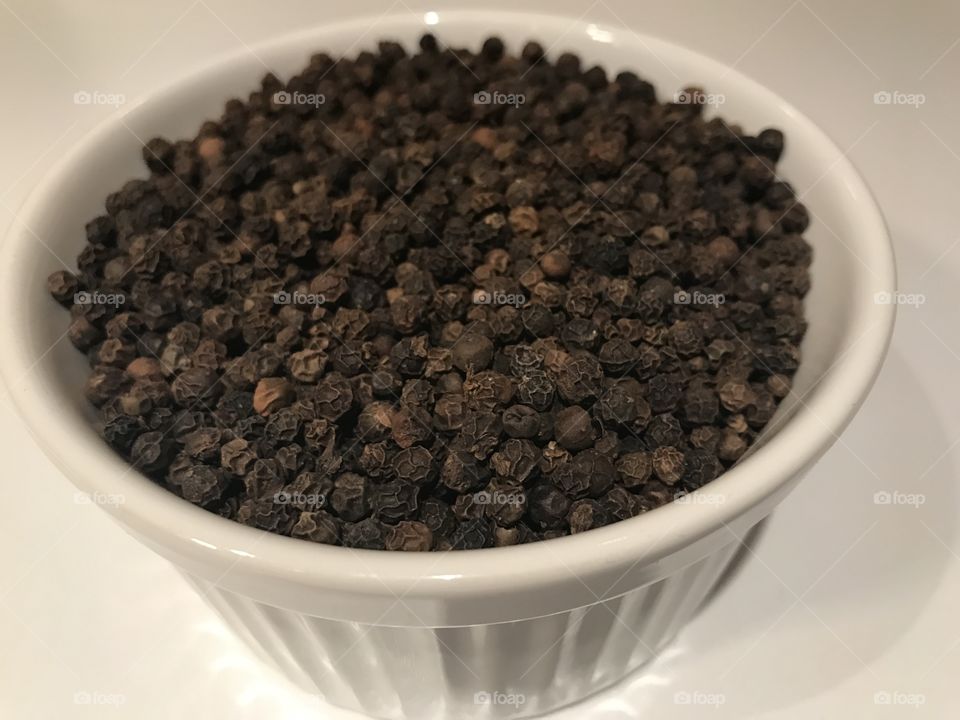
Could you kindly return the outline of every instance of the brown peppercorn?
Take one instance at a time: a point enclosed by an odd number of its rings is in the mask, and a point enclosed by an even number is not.
[[[126,370],[127,374],[134,380],[157,379],[163,377],[163,368],[159,361],[153,358],[143,357],[139,357],[134,359],[127,365]]]
[[[371,510],[368,482],[364,477],[354,473],[347,472],[342,474],[335,480],[334,487],[330,499],[330,506],[338,517],[348,522],[355,522],[368,515]]]
[[[385,549],[396,551],[430,551],[433,541],[433,535],[429,527],[418,521],[402,521],[389,529],[386,536]]]
[[[593,445],[596,435],[589,412],[580,407],[575,405],[563,409],[557,413],[554,426],[554,435],[558,443],[567,450],[575,451],[584,449]]]
[[[407,483],[418,485],[427,485],[435,480],[437,471],[430,451],[420,446],[415,446],[398,451],[394,458],[393,467],[396,478]]]
[[[775,374],[768,377],[766,381],[766,386],[772,395],[778,399],[786,397],[790,392],[792,384],[790,378],[781,374]]]
[[[539,218],[536,209],[530,206],[519,206],[511,209],[509,215],[509,222],[514,231],[518,233],[535,233],[539,227]],[[541,259],[541,268],[543,268],[543,259]]]
[[[142,385],[135,385],[126,392],[119,396],[119,404],[125,414],[132,416],[138,416],[145,415],[151,411],[154,406],[151,398]]]
[[[398,481],[390,481],[381,484],[371,491],[371,505],[378,518],[387,523],[393,523],[415,515],[418,505],[420,490],[418,486]]]
[[[47,279],[47,288],[51,295],[60,303],[67,304],[73,301],[75,295],[79,289],[79,283],[76,277],[71,273],[64,270],[53,272]]]
[[[367,518],[355,523],[348,522],[342,527],[341,540],[344,546],[357,549],[380,550],[385,549],[387,529],[385,525],[374,518]]]
[[[540,430],[540,414],[531,407],[524,405],[514,405],[503,411],[502,422],[504,433],[512,438],[535,438]]]
[[[600,364],[594,356],[585,351],[578,351],[569,355],[561,361],[559,369],[556,373],[556,384],[557,390],[563,399],[571,403],[579,403],[601,396],[601,385],[603,374]]]
[[[685,469],[685,462],[683,453],[674,447],[668,446],[662,446],[654,450],[652,456],[652,466],[656,475],[660,480],[668,485],[673,485],[679,481],[683,476]]]
[[[456,521],[447,503],[438,498],[430,497],[421,503],[419,511],[419,520],[425,524],[436,536],[449,536],[456,527]]]
[[[305,383],[316,383],[323,375],[327,359],[323,352],[315,349],[307,349],[291,354],[288,363],[291,376],[298,381]]]
[[[249,472],[257,458],[255,453],[250,449],[249,442],[242,438],[235,438],[225,443],[220,449],[220,460],[221,466],[237,476],[242,476]]]
[[[709,450],[701,448],[690,448],[684,454],[684,482],[695,486],[700,487],[712,481],[721,473],[723,469],[716,455]]]
[[[435,405],[432,421],[434,426],[439,430],[446,432],[456,431],[462,427],[467,412],[465,399],[461,393],[449,393],[439,397]]]
[[[606,455],[595,449],[589,449],[577,453],[571,464],[573,476],[587,479],[588,486],[587,490],[590,496],[597,497],[605,493],[612,486],[616,479],[616,470],[612,462]]]
[[[169,438],[165,437],[162,432],[152,431],[140,435],[134,442],[131,449],[130,458],[132,463],[137,469],[148,473],[160,470],[165,467],[172,453],[172,444]]]
[[[500,373],[493,371],[483,371],[468,377],[463,386],[463,393],[469,407],[476,410],[492,411],[502,408],[510,403],[515,391],[515,386],[511,379]]]
[[[652,476],[653,468],[652,459],[649,453],[640,451],[626,454],[620,457],[617,463],[617,470],[623,486],[632,490],[642,487]]]
[[[123,371],[111,366],[98,366],[87,379],[84,390],[87,398],[92,404],[98,407],[115,397],[127,387],[129,382]]]
[[[459,550],[478,549],[493,546],[493,533],[490,521],[484,518],[478,518],[461,523],[452,534],[450,538],[450,549]]]
[[[603,505],[596,500],[587,498],[575,501],[571,506],[568,515],[568,523],[572,534],[583,532],[597,527],[601,527],[609,523],[610,519]]]
[[[543,272],[548,278],[555,279],[563,279],[569,275],[571,268],[571,262],[569,257],[565,252],[554,250],[547,253],[540,258],[539,265]]]
[[[295,394],[292,386],[286,379],[278,377],[268,377],[260,380],[256,387],[253,397],[253,408],[258,414],[266,416],[278,409],[287,406],[293,401]]]
[[[325,544],[335,544],[339,541],[340,529],[339,524],[333,516],[322,510],[310,512],[302,512],[291,531],[291,536]]]
[[[77,317],[73,318],[68,329],[68,337],[73,345],[81,350],[86,350],[93,346],[102,336],[99,328],[89,321],[87,317],[81,315]]]
[[[566,518],[570,505],[570,500],[552,484],[546,483],[541,483],[530,489],[527,495],[528,515],[533,526],[539,529],[560,528],[566,523]]]
[[[474,333],[469,333],[462,336],[451,348],[451,354],[453,365],[463,372],[476,372],[488,369],[492,360],[494,350],[492,340],[482,335]]]
[[[672,324],[668,332],[668,336],[671,344],[681,357],[690,357],[700,352],[703,346],[702,334],[696,324],[690,321],[678,320]]]
[[[609,492],[600,499],[600,503],[612,521],[619,521],[629,519],[641,513],[644,509],[639,499],[634,494],[619,486],[614,486]]]
[[[478,127],[471,133],[470,140],[488,150],[493,150],[497,144],[497,139],[495,131],[491,128],[487,127]]]
[[[748,383],[731,381],[726,383],[719,388],[718,395],[721,402],[726,409],[732,412],[740,412],[756,401],[756,394]]]
[[[719,412],[719,405],[716,393],[704,385],[698,384],[689,386],[684,397],[683,405],[685,418],[690,423],[706,425],[713,423]]]
[[[499,477],[506,478],[515,483],[524,483],[531,475],[537,466],[540,453],[536,445],[529,440],[509,439],[503,443],[499,449],[491,455],[490,466]]]
[[[723,460],[729,462],[733,462],[737,460],[743,455],[747,448],[747,442],[743,437],[732,430],[723,430],[717,449],[717,455]]]
[[[513,527],[507,528],[498,526],[494,528],[494,546],[499,547],[504,547],[519,544],[521,536],[521,530],[517,527]]]
[[[210,136],[204,139],[198,143],[197,150],[198,156],[209,165],[216,165],[221,159],[224,152],[225,144],[222,138]]]
[[[393,424],[395,410],[392,405],[386,402],[373,402],[362,409],[357,419],[357,433],[365,442],[374,443],[389,437]],[[329,428],[329,423],[325,420],[316,420],[323,423]]]
[[[227,485],[227,481],[223,469],[198,464],[190,467],[184,471],[179,480],[179,489],[184,499],[201,506],[206,506],[220,499]]]
[[[440,473],[440,482],[448,488],[459,493],[466,493],[478,490],[485,485],[490,477],[490,473],[486,466],[479,463],[475,457],[465,451],[455,451],[448,454],[443,463]]]
[[[190,407],[197,403],[207,403],[213,401],[222,394],[223,387],[217,372],[206,368],[188,368],[176,377],[170,386],[174,400],[183,407]]]
[[[452,507],[452,511],[458,520],[463,522],[478,519],[484,517],[486,510],[486,503],[481,493],[459,495],[454,501]]]
[[[737,245],[730,237],[724,236],[718,236],[709,242],[706,247],[709,252],[716,260],[722,269],[726,269],[736,262],[740,255],[739,249]]]
[[[397,410],[392,417],[391,435],[395,443],[401,448],[408,448],[414,445],[428,443],[433,435],[431,427],[432,421],[431,415],[425,409],[410,405],[406,405]]]

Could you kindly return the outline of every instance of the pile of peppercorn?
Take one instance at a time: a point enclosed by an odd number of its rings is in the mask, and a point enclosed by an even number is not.
[[[303,72],[285,84],[270,74],[247,100],[231,100],[219,120],[206,122],[193,140],[152,139],[143,150],[150,177],[132,180],[105,199],[106,214],[89,222],[77,272],[54,272],[49,291],[71,311],[70,339],[91,361],[86,397],[99,409],[103,438],[140,472],[190,502],[249,526],[308,540],[357,548],[435,550],[503,546],[564,536],[636,516],[708,483],[740,458],[787,394],[798,363],[811,250],[802,237],[809,215],[774,169],[784,143],[779,130],[752,136],[718,118],[706,119],[698,102],[659,102],[651,85],[628,71],[613,77],[567,53],[550,62],[534,41],[513,57],[492,37],[477,54],[444,48],[428,34],[414,56],[390,41],[351,60],[316,54]]]

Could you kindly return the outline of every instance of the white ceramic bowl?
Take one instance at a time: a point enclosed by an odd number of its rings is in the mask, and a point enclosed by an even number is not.
[[[894,308],[875,299],[895,289],[894,260],[882,216],[859,175],[822,131],[776,94],[711,60],[657,39],[549,16],[484,12],[452,12],[428,19],[447,44],[476,47],[487,34],[498,33],[513,50],[532,37],[556,51],[572,50],[614,72],[627,68],[654,82],[662,99],[691,82],[724,96],[723,116],[752,132],[772,125],[784,130],[789,144],[780,169],[815,215],[807,237],[814,246],[813,287],[807,299],[809,330],[794,388],[758,451],[707,487],[711,502],[668,505],[636,518],[579,535],[525,546],[452,553],[402,554],[328,547],[261,532],[204,512],[138,476],[96,435],[82,390],[86,359],[63,338],[68,316],[45,292],[45,278],[83,248],[83,223],[103,211],[104,197],[130,177],[143,175],[140,138],[193,136],[204,118],[219,116],[224,100],[253,91],[265,71],[261,59],[283,78],[302,68],[311,52],[354,53],[387,36],[414,46],[426,20],[413,14],[337,24],[288,37],[233,55],[127,109],[87,137],[33,192],[6,240],[0,264],[0,368],[19,410],[42,448],[81,491],[124,496],[124,503],[104,506],[129,532],[183,570],[231,625],[294,677],[333,703],[383,717],[437,718],[533,715],[573,701],[614,682],[653,656],[694,612],[727,567],[741,537],[770,512],[837,437],[862,402],[879,369],[892,329]]]

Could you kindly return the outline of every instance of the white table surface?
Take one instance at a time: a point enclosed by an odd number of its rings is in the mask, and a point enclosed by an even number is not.
[[[865,174],[885,212],[897,245],[902,291],[924,295],[924,305],[901,308],[893,348],[875,391],[849,430],[775,515],[740,573],[651,668],[604,695],[555,715],[555,719],[698,718],[946,718],[958,715],[957,677],[960,671],[960,547],[956,482],[960,439],[960,322],[960,200],[960,92],[960,6],[947,0],[676,2],[532,0],[522,8],[588,19],[602,26],[628,26],[696,48],[775,88],[825,128]],[[43,456],[0,396],[0,508],[0,718],[197,718],[224,719],[354,718],[296,690],[245,650],[166,563],[127,536],[95,507],[76,503],[72,487]],[[0,141],[0,226],[5,228],[30,187],[62,152],[112,109],[72,102],[76,91],[123,93],[129,101],[217,55],[299,28],[357,14],[444,12],[448,2],[353,0],[348,4],[285,0],[260,3],[221,0],[113,1],[0,0],[0,95],[3,99]],[[924,94],[921,106],[874,104],[876,91]],[[918,506],[875,504],[876,491],[923,494]],[[507,0],[486,0],[484,7],[513,7]]]

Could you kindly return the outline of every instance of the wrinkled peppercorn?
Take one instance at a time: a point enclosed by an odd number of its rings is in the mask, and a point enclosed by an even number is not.
[[[427,525],[416,521],[402,521],[391,527],[386,536],[385,545],[385,550],[406,551],[427,551],[431,549],[433,541],[433,533]]]
[[[588,412],[579,406],[570,406],[557,413],[554,424],[554,435],[558,443],[563,447],[569,450],[582,450],[592,445],[596,437],[591,418]]]

